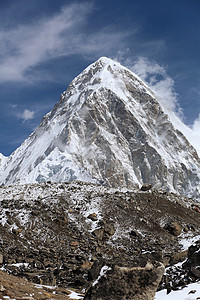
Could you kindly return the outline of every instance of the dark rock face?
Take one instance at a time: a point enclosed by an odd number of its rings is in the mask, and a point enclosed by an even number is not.
[[[188,252],[188,257],[187,261],[183,264],[183,268],[193,276],[191,277],[196,277],[194,278],[199,279],[200,277],[200,240],[193,245],[189,247]]]
[[[151,189],[152,187],[152,185],[147,183],[145,184],[143,184],[141,188],[141,191],[147,191]]]
[[[165,228],[168,232],[169,230],[169,233],[175,236],[179,236],[181,234],[182,230],[182,229],[181,225],[177,222],[172,222],[168,224],[165,226]]]
[[[98,220],[97,215],[96,213],[93,213],[91,214],[87,217],[93,221],[97,221]]]
[[[170,259],[171,266],[166,269],[166,273],[163,277],[162,281],[160,285],[160,289],[164,289],[163,288],[167,289],[168,293],[172,290],[175,290],[180,289],[189,284],[200,280],[200,241],[197,241],[194,245],[190,246],[188,250],[183,252],[174,254],[171,257],[171,261]],[[172,265],[178,262],[178,261],[183,263],[178,266],[174,266]]]
[[[147,263],[145,267],[133,267],[133,268],[114,266],[110,267],[104,266],[101,270],[99,278],[95,281],[86,294],[84,298],[86,300],[107,300],[105,299],[114,300],[136,299],[138,300],[153,300],[158,286],[162,278],[164,271],[164,267],[161,263],[155,268],[151,263]]]

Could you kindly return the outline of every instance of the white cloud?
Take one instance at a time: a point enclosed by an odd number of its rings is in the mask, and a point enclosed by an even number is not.
[[[154,91],[162,104],[169,109],[173,111],[175,111],[180,115],[181,115],[181,111],[180,107],[178,103],[177,93],[175,92],[174,85],[174,81],[172,78],[168,76],[166,71],[165,68],[154,62],[148,60],[148,59],[144,57],[140,57],[133,63],[135,64],[130,65],[130,69],[138,75],[143,81],[147,83],[150,88]]]
[[[90,30],[87,29],[87,25],[88,15],[94,11],[91,2],[85,2],[83,3],[76,3],[63,7],[61,11],[55,15],[40,19],[33,23],[19,26],[5,31],[0,30],[0,42],[1,46],[0,51],[0,82],[7,81],[13,81],[26,80],[34,78],[33,69],[36,66],[45,61],[63,56],[68,56],[72,54],[88,55],[92,55],[104,52],[109,49],[115,49],[118,44],[123,40],[124,36],[128,35],[123,32],[115,31],[111,28],[102,29],[94,33]]]
[[[23,119],[24,122],[30,120],[34,118],[34,116],[35,112],[33,111],[31,111],[27,109],[25,109],[23,113],[18,115],[19,117],[19,118]]]
[[[17,104],[10,104],[11,109],[12,108],[16,108],[17,106]]]
[[[165,68],[157,64],[158,63],[150,62],[147,58],[138,58],[136,62],[131,66],[131,69],[145,81],[152,90],[154,90],[162,106],[166,108],[166,111],[170,114],[170,111],[174,112],[179,119],[180,117],[180,122],[175,121],[178,128],[185,135],[189,141],[197,151],[200,157],[200,116],[196,119],[191,127],[181,125],[184,119],[182,111],[178,101],[178,96],[174,88],[174,80],[167,75]],[[174,121],[177,118],[172,115],[170,116]]]
[[[196,120],[195,120],[191,128],[192,130],[192,134],[190,138],[191,140],[191,142],[196,149],[200,157],[200,113],[198,117]]]
[[[193,147],[196,149],[200,158],[200,114],[194,122],[192,126],[188,126],[183,123],[184,117],[180,106],[178,100],[178,96],[174,88],[174,81],[167,73],[164,67],[154,62],[150,61],[144,57],[139,57],[136,61],[132,62],[130,58],[124,58],[123,53],[120,53],[118,61],[119,60],[136,74],[154,91],[157,98],[164,109],[165,112],[169,114],[171,120],[176,128],[180,130],[186,137]]]

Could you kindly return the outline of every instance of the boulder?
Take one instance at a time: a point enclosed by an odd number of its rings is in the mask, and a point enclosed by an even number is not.
[[[152,185],[148,183],[144,183],[146,184],[143,184],[140,190],[143,191],[147,191],[151,189],[152,187]]]
[[[97,221],[98,220],[97,215],[96,213],[91,213],[87,218],[92,220],[93,221]]]
[[[102,267],[99,275],[87,292],[84,298],[84,300],[123,300],[127,299],[148,300],[153,300],[158,286],[162,278],[165,269],[163,264],[157,262],[157,266],[153,266],[153,264],[148,262],[145,267],[136,267],[130,268],[126,267],[122,267],[115,265],[111,267],[106,266]]]
[[[0,254],[0,264],[3,264],[3,256],[4,255]]]
[[[165,228],[169,233],[175,236],[179,236],[180,235],[182,231],[182,227],[178,222],[174,221],[175,222],[172,222],[166,225]]]
[[[95,260],[91,268],[89,269],[88,274],[88,279],[89,281],[93,281],[97,278],[99,273],[100,273],[101,268],[103,264],[103,261]]]
[[[173,265],[179,262],[183,261],[187,258],[188,250],[183,251],[174,253],[173,252],[170,258],[170,265]]]
[[[112,224],[105,224],[105,226],[104,231],[106,235],[110,236],[114,235],[115,231],[114,225]]]
[[[104,229],[100,228],[96,229],[91,233],[99,240],[101,240],[103,238],[104,234]]]

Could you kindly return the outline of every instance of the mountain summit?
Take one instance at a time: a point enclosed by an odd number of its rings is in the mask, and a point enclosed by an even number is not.
[[[154,187],[194,196],[199,194],[200,172],[200,160],[195,150],[189,143],[183,134],[175,128],[169,117],[164,111],[152,90],[137,76],[129,70],[113,60],[103,57],[89,66],[71,82],[66,91],[62,93],[59,101],[52,110],[44,117],[36,131],[29,136],[21,146],[6,159],[1,168],[0,182],[6,184],[43,182],[50,180],[56,182],[78,180],[101,183],[109,186],[134,188],[144,183],[151,183]]]

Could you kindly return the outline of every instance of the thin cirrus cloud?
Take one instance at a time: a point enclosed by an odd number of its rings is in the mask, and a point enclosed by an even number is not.
[[[164,106],[173,111],[177,111],[180,117],[181,111],[178,102],[178,96],[174,88],[174,80],[170,77],[168,75],[164,67],[155,62],[149,60],[145,57],[139,57],[132,65],[128,59],[127,60],[127,65],[128,63],[130,69],[140,77],[143,81],[147,83],[149,87],[153,90],[160,99],[160,100]]]
[[[93,9],[92,3],[85,2],[81,4],[76,3],[63,7],[60,12],[54,15],[53,17],[51,16],[37,20],[34,24],[22,25],[5,31],[1,30],[0,33],[0,42],[1,46],[0,53],[0,82],[13,81],[28,80],[29,76],[33,77],[33,68],[43,62],[52,59],[73,54],[77,54],[84,55],[101,53],[103,51],[113,48],[126,37],[128,33],[121,32],[112,30],[112,28],[102,29],[96,32],[91,32],[88,34],[86,29],[87,25],[88,15],[92,13]]]
[[[18,115],[18,119],[19,118],[23,120],[23,122],[30,120],[34,118],[35,112],[33,111],[31,111],[27,109],[25,109],[23,113]]]

